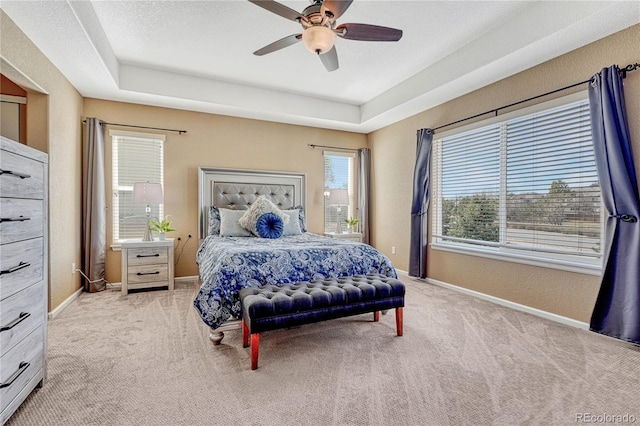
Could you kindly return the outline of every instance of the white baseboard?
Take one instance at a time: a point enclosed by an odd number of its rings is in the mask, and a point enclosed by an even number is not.
[[[81,287],[54,309],[48,313],[48,319],[51,320],[61,313],[64,309],[76,299],[78,298],[80,294],[85,290]]]
[[[199,276],[186,276],[182,277],[177,277],[173,280],[178,283],[183,283],[192,282],[197,284],[199,280]]]
[[[182,277],[176,277],[174,280],[175,283],[190,283],[197,284],[199,280],[199,276],[186,276]],[[121,286],[121,282],[117,282],[113,283],[109,283],[109,288],[116,289],[121,289],[122,285]]]
[[[85,290],[81,287],[54,309],[48,313],[48,319],[51,320],[61,313],[64,309],[76,299]],[[199,277],[197,276],[187,276],[183,277],[176,277],[175,280],[176,283],[192,283],[197,284]],[[116,283],[108,283],[108,288],[115,289],[121,289],[121,283],[120,282]]]
[[[441,281],[429,278],[421,279],[414,277],[410,277],[407,272],[398,270],[396,271],[409,278],[421,281],[472,296],[516,310],[527,313],[573,327],[586,330],[589,330],[589,324],[584,322],[521,304],[476,291],[468,289]]]

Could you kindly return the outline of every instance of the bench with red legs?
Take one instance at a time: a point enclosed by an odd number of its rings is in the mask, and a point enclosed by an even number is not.
[[[251,370],[257,369],[259,352],[260,332],[273,330],[372,312],[374,322],[379,321],[379,312],[394,309],[396,317],[396,331],[398,336],[403,336],[403,314],[405,285],[397,279],[376,274],[339,277],[316,281],[287,284],[279,286],[269,285],[256,288],[246,288],[241,290],[243,347],[251,346]]]

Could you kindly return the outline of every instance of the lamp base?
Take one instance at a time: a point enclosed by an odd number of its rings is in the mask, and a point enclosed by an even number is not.
[[[148,215],[147,218],[145,233],[142,239],[142,241],[153,241],[152,232],[151,234],[150,225],[150,218]]]

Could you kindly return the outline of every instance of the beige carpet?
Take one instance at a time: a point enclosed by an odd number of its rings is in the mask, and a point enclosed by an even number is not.
[[[575,425],[578,415],[609,416],[630,414],[640,423],[640,349],[596,334],[568,327],[418,281],[403,279],[407,285],[404,337],[396,337],[394,314],[382,315],[380,324],[371,322],[371,314],[262,334],[259,370],[250,371],[249,349],[242,349],[240,330],[228,332],[220,347],[213,347],[207,338],[208,330],[191,305],[197,286],[182,283],[173,291],[148,291],[122,296],[118,290],[82,295],[49,324],[49,374],[45,386],[33,393],[8,422],[9,426],[28,425],[390,425]]]

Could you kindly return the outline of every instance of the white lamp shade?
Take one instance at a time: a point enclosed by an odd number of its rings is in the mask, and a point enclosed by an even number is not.
[[[163,197],[162,188],[161,184],[157,183],[143,182],[134,183],[133,192],[133,203],[150,204],[159,204],[163,203]]]
[[[329,200],[329,205],[343,206],[349,204],[349,197],[347,189],[330,189]]]
[[[329,28],[325,26],[313,26],[306,29],[302,35],[304,46],[311,52],[319,54],[323,54],[329,51],[333,46],[335,38],[335,33]]]

